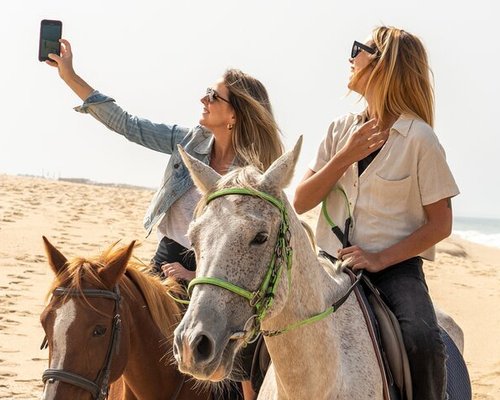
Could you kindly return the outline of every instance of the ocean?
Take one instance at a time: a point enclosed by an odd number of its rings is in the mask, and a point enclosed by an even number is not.
[[[469,241],[493,247],[500,248],[500,219],[488,218],[457,217],[455,215],[453,223],[453,233],[462,238]]]

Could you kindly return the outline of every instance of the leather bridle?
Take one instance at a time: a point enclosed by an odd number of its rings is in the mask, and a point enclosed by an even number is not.
[[[94,382],[80,375],[61,369],[46,369],[41,377],[45,385],[47,381],[50,383],[57,381],[68,383],[81,388],[91,393],[94,400],[103,400],[107,398],[109,389],[109,380],[113,355],[119,351],[122,325],[121,326],[120,305],[121,298],[118,286],[116,285],[113,291],[96,289],[85,289],[79,290],[63,287],[59,287],[54,290],[53,296],[87,297],[94,298],[102,298],[114,300],[114,313],[112,325],[111,337],[104,364]],[[46,336],[41,346],[42,349],[48,347],[47,338]]]

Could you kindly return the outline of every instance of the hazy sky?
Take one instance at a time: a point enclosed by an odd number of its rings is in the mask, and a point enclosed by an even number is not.
[[[91,86],[112,97],[129,112],[155,121],[194,126],[198,121],[202,107],[199,101],[207,86],[216,81],[227,67],[236,67],[259,78],[267,87],[288,149],[292,146],[300,134],[304,134],[304,143],[293,186],[303,174],[333,119],[347,112],[360,110],[363,106],[354,94],[346,97],[349,72],[348,57],[353,40],[364,40],[375,26],[385,24],[401,27],[419,36],[427,47],[435,79],[436,95],[436,132],[447,153],[448,160],[462,193],[454,201],[455,215],[500,217],[500,180],[497,174],[500,149],[499,129],[493,118],[499,110],[498,96],[500,92],[498,19],[499,7],[494,1],[483,0],[466,2],[425,0],[407,2],[402,0],[314,1],[256,0],[250,1],[88,0],[84,2],[47,0],[17,0],[2,3],[0,31],[3,49],[0,80],[0,107],[2,118],[0,129],[0,173],[44,175],[50,177],[81,177],[103,182],[127,183],[156,188],[160,181],[169,156],[145,149],[108,130],[90,117],[73,111],[79,100],[60,79],[55,70],[37,60],[39,28],[41,18],[63,20],[63,36],[72,42],[75,69]]]

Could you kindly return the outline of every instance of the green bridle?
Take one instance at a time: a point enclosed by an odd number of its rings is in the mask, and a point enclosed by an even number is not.
[[[289,287],[291,282],[292,250],[290,244],[290,238],[289,221],[285,205],[283,202],[263,192],[251,189],[243,188],[228,188],[215,192],[208,196],[206,203],[207,204],[217,198],[229,195],[247,195],[261,198],[267,201],[276,207],[281,212],[281,221],[274,251],[265,276],[259,288],[253,292],[238,286],[225,280],[213,277],[196,277],[188,284],[188,292],[190,293],[195,285],[204,284],[211,284],[228,290],[248,300],[251,307],[255,308],[254,324],[252,336],[256,335],[260,330],[260,323],[266,315],[273,302],[276,292],[279,280],[282,274],[284,268],[286,268]]]
[[[217,198],[229,195],[247,195],[260,198],[277,207],[281,214],[281,221],[275,248],[264,279],[259,288],[253,292],[238,286],[225,280],[213,277],[196,277],[188,284],[188,294],[192,291],[193,287],[200,284],[208,284],[220,287],[230,291],[248,300],[251,307],[255,308],[255,315],[249,319],[253,324],[251,330],[243,332],[245,341],[249,343],[256,339],[260,333],[265,336],[275,336],[308,324],[320,321],[335,312],[348,297],[357,282],[352,285],[344,296],[323,312],[306,319],[298,321],[278,330],[269,331],[260,329],[260,325],[272,304],[276,293],[278,283],[284,268],[286,266],[289,288],[291,283],[292,249],[290,245],[290,239],[289,220],[285,204],[280,200],[266,193],[252,189],[242,188],[227,188],[213,193],[207,197],[206,205]],[[232,338],[240,338],[237,334]]]

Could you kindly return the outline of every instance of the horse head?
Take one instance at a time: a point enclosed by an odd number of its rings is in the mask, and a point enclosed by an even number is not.
[[[222,177],[209,167],[188,155],[181,149],[181,154],[194,182],[203,195],[188,233],[197,257],[197,277],[190,283],[191,299],[188,309],[174,335],[174,355],[182,372],[188,373],[199,379],[219,381],[229,376],[234,366],[235,355],[241,347],[256,337],[262,322],[276,317],[284,306],[288,295],[291,252],[288,213],[290,207],[283,192],[284,187],[291,181],[300,150],[302,139],[300,138],[294,149],[278,158],[264,174],[251,166],[235,170]]]
[[[125,271],[134,247],[134,241],[128,246],[113,252],[108,251],[100,259],[90,260],[80,258],[70,261],[43,236],[48,262],[56,277],[52,285],[50,301],[41,315],[41,322],[46,334],[44,344],[49,346],[49,369],[44,372],[43,378],[45,386],[42,399],[104,399],[107,394],[108,386],[122,374],[125,367],[129,345],[129,332],[122,328],[121,320],[123,313],[128,312],[120,304],[121,297],[117,285]]]

